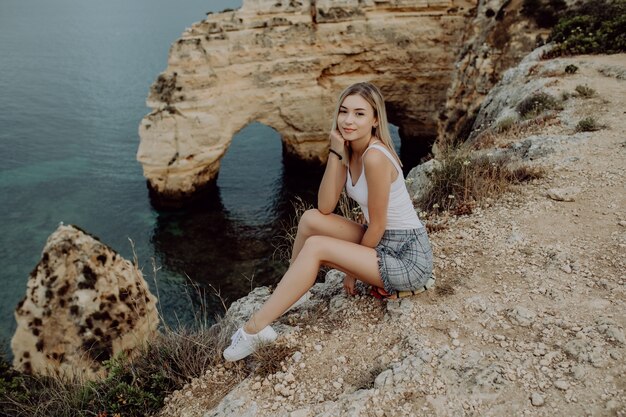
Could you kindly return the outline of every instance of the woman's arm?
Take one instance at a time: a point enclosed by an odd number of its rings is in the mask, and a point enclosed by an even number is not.
[[[346,167],[336,154],[330,152],[324,174],[318,192],[318,210],[324,214],[329,214],[334,211],[346,181],[347,174]],[[343,139],[338,131],[330,133],[330,148],[336,151],[346,158],[347,156]]]
[[[389,197],[393,174],[396,171],[394,166],[382,152],[373,149],[368,151],[364,158],[364,167],[368,188],[368,198],[369,220],[368,228],[361,241],[362,245],[374,248],[379,242],[386,228],[387,222],[387,213],[389,201]]]

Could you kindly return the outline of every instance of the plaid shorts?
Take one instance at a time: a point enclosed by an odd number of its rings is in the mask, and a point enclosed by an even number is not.
[[[375,249],[377,253],[380,276],[384,284],[384,289],[389,293],[396,291],[414,291],[423,288],[432,276],[433,262],[432,249],[424,226],[416,229],[400,230],[386,230]]]

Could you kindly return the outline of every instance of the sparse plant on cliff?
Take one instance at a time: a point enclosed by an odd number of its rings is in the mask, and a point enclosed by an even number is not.
[[[599,124],[595,118],[591,116],[583,118],[579,121],[576,127],[576,131],[579,132],[588,132],[595,131],[599,130],[603,128],[603,126]]]
[[[515,125],[516,121],[516,119],[512,116],[508,116],[510,117],[506,117],[499,121],[495,127],[495,131],[498,133],[503,133],[508,131]]]
[[[548,110],[561,110],[562,108],[561,104],[556,98],[549,94],[544,92],[538,92],[522,100],[516,107],[516,109],[522,118],[529,119],[535,117]]]
[[[590,98],[596,95],[596,91],[592,88],[585,85],[577,85],[575,88],[576,95],[577,97],[586,98]]]
[[[519,165],[514,165],[511,157],[506,154],[495,156],[489,154],[477,157],[473,157],[465,150],[457,148],[448,151],[441,160],[440,167],[434,169],[431,175],[431,187],[421,200],[416,202],[417,207],[437,213],[448,212],[459,215],[471,213],[473,208],[485,198],[494,197],[508,190],[511,185],[541,177],[543,173],[540,169]]]
[[[565,68],[565,73],[570,75],[575,74],[578,70],[579,69],[576,65],[572,64],[568,64]]]

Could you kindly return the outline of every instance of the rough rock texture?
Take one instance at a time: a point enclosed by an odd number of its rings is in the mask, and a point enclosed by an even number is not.
[[[96,239],[73,226],[61,225],[48,239],[41,259],[29,277],[26,296],[19,304],[15,313],[18,328],[11,342],[15,368],[28,373],[78,375],[92,378],[102,371],[101,362],[123,351],[132,357],[132,351],[151,337],[156,331],[159,320],[156,307],[156,299],[150,292],[141,272],[130,262]]]
[[[217,377],[224,379],[239,370],[228,363],[212,369],[170,398],[162,416],[174,417],[277,416],[291,417],[336,416],[626,416],[626,192],[626,121],[623,112],[626,107],[625,81],[617,76],[626,66],[626,54],[610,56],[580,56],[536,63],[540,66],[525,78],[528,82],[547,77],[546,88],[558,96],[584,83],[597,92],[593,98],[570,97],[550,123],[538,116],[536,124],[517,127],[494,138],[494,149],[538,150],[525,163],[545,168],[545,176],[495,200],[486,201],[469,216],[425,218],[427,224],[437,221],[439,231],[431,234],[437,283],[433,290],[399,302],[382,303],[366,295],[350,297],[343,293],[340,274],[331,273],[324,284],[314,286],[313,297],[302,308],[286,314],[277,324],[282,326],[276,344],[296,350],[281,363],[281,370],[265,376],[253,373],[218,403],[203,403]],[[594,132],[575,132],[576,121],[592,113],[609,128]],[[573,202],[557,201],[547,197],[547,190],[572,186],[580,189]],[[581,69],[575,75],[542,72],[543,65],[564,68],[572,63]],[[257,358],[246,359],[248,368],[262,367]],[[314,321],[309,315],[318,310]]]
[[[391,122],[398,125],[404,142],[424,141],[426,147],[433,143],[437,132],[438,115],[444,104],[467,23],[476,11],[477,0],[366,0],[318,1],[245,0],[242,8],[236,11],[209,15],[206,20],[192,25],[171,48],[167,70],[154,83],[147,101],[153,111],[142,120],[139,130],[141,141],[137,154],[153,194],[167,200],[191,195],[216,177],[220,162],[235,133],[254,120],[263,123],[280,132],[286,151],[306,160],[325,160],[328,134],[336,97],[345,86],[357,81],[372,81],[380,87],[386,98]]]
[[[530,21],[521,16],[522,0],[486,0],[480,2],[473,19],[468,21],[461,42],[461,51],[455,64],[456,68],[447,95],[445,107],[441,112],[436,149],[465,140],[471,132],[472,125],[484,98],[501,78],[503,72],[514,66],[536,46],[538,42],[547,37],[547,30],[540,30]]]

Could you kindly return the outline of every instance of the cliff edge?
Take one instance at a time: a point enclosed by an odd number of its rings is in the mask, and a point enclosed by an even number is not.
[[[501,83],[488,95],[475,124],[474,145],[478,153],[516,152],[525,164],[545,169],[545,175],[496,200],[487,201],[470,215],[441,217],[438,229],[430,234],[434,248],[437,285],[433,290],[412,298],[382,303],[366,295],[349,297],[342,292],[340,273],[331,272],[324,283],[315,285],[312,300],[281,318],[277,326],[281,333],[273,352],[289,352],[276,372],[261,373],[262,360],[251,358],[244,364],[219,366],[172,395],[161,416],[408,416],[513,415],[544,416],[565,415],[626,416],[626,274],[626,192],[626,117],[626,55],[586,56],[543,60],[536,53],[505,74]],[[512,114],[524,98],[542,93],[558,98],[557,107],[526,119]],[[229,315],[241,318],[269,293],[261,288],[234,305]],[[224,397],[214,395],[221,383],[240,370],[237,365],[255,370]]]

